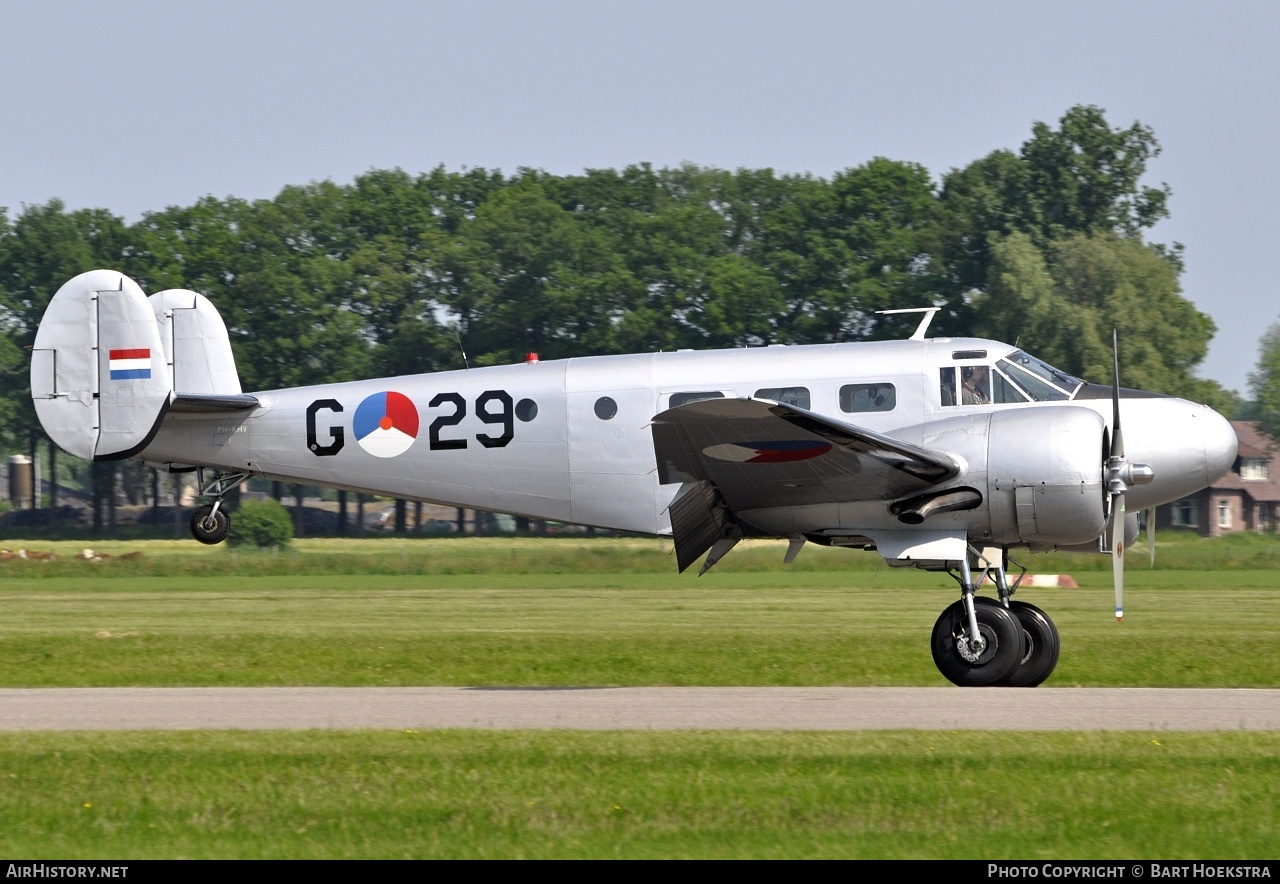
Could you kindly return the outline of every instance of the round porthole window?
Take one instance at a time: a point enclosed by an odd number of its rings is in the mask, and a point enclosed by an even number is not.
[[[598,399],[595,403],[594,408],[594,412],[597,417],[602,420],[608,420],[613,418],[617,412],[617,403],[610,397],[605,396]]]
[[[538,410],[537,404],[533,400],[525,398],[519,401],[515,406],[515,416],[523,422],[527,422],[531,421],[537,416]]]

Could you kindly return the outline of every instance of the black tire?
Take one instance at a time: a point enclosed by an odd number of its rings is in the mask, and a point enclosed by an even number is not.
[[[960,652],[961,641],[967,640],[968,624],[963,603],[960,599],[942,612],[934,626],[931,645],[935,665],[948,680],[959,686],[989,686],[1005,684],[1012,673],[1022,665],[1025,641],[1023,629],[1013,614],[998,604],[976,603],[975,610],[979,631],[986,640],[986,647],[975,660],[967,660]]]
[[[1055,669],[1060,656],[1060,638],[1055,625],[1042,610],[1030,603],[1019,601],[1010,601],[1010,611],[1022,626],[1026,645],[1021,666],[1011,674],[1006,684],[1015,687],[1034,687],[1045,681]]]
[[[1060,653],[1060,639],[1057,629],[1047,614],[1033,604],[1011,599],[1008,609],[1022,627],[1024,634],[1024,651],[1021,665],[1000,685],[1015,687],[1034,687],[1044,682],[1056,667]],[[975,596],[975,603],[982,605],[1002,607],[998,601],[992,598]]]
[[[230,521],[228,515],[220,508],[213,516],[213,505],[203,505],[194,511],[190,524],[191,531],[195,539],[202,543],[212,545],[222,542],[229,535]]]

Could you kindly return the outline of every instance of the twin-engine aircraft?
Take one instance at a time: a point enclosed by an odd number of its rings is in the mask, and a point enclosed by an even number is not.
[[[194,291],[168,290],[149,296],[118,271],[97,270],[73,278],[51,299],[34,342],[30,382],[36,411],[49,437],[71,454],[100,461],[136,456],[165,471],[197,471],[200,494],[212,499],[192,516],[192,533],[203,543],[218,543],[229,531],[224,495],[253,476],[673,538],[680,571],[702,558],[704,572],[743,538],[787,538],[789,564],[807,542],[875,550],[891,565],[946,571],[959,583],[960,598],[943,611],[932,632],[932,654],[940,673],[959,686],[1035,686],[1050,676],[1060,652],[1058,629],[1039,607],[1011,598],[1023,579],[1007,577],[1009,549],[1111,551],[1119,618],[1122,614],[1123,551],[1139,532],[1135,512],[1195,493],[1226,473],[1236,458],[1237,439],[1228,421],[1205,405],[1120,387],[1118,368],[1111,386],[1085,383],[1014,347],[990,340],[926,338],[932,307],[909,340],[591,357],[525,363],[243,394],[225,325],[210,301]],[[984,577],[995,585],[996,599],[975,594]]]

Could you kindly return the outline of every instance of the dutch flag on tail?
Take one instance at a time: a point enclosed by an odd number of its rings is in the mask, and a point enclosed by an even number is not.
[[[115,349],[109,350],[109,376],[111,380],[148,379],[151,377],[151,357],[149,348],[139,348],[137,349]]]

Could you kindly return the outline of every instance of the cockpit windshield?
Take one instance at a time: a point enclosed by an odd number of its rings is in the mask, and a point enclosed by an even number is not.
[[[1057,401],[1070,399],[1083,384],[1082,380],[1069,375],[1018,349],[996,362],[996,368],[1002,382],[998,385],[1007,396],[997,396],[998,401],[1013,401],[1017,399],[1028,399],[1034,401]]]
[[[987,358],[987,351],[957,351],[952,354],[955,364],[941,366],[939,370],[939,397],[942,406],[959,406],[1056,401],[1070,400],[1083,385],[1081,381],[1020,350],[1015,350],[992,365],[976,361]]]

